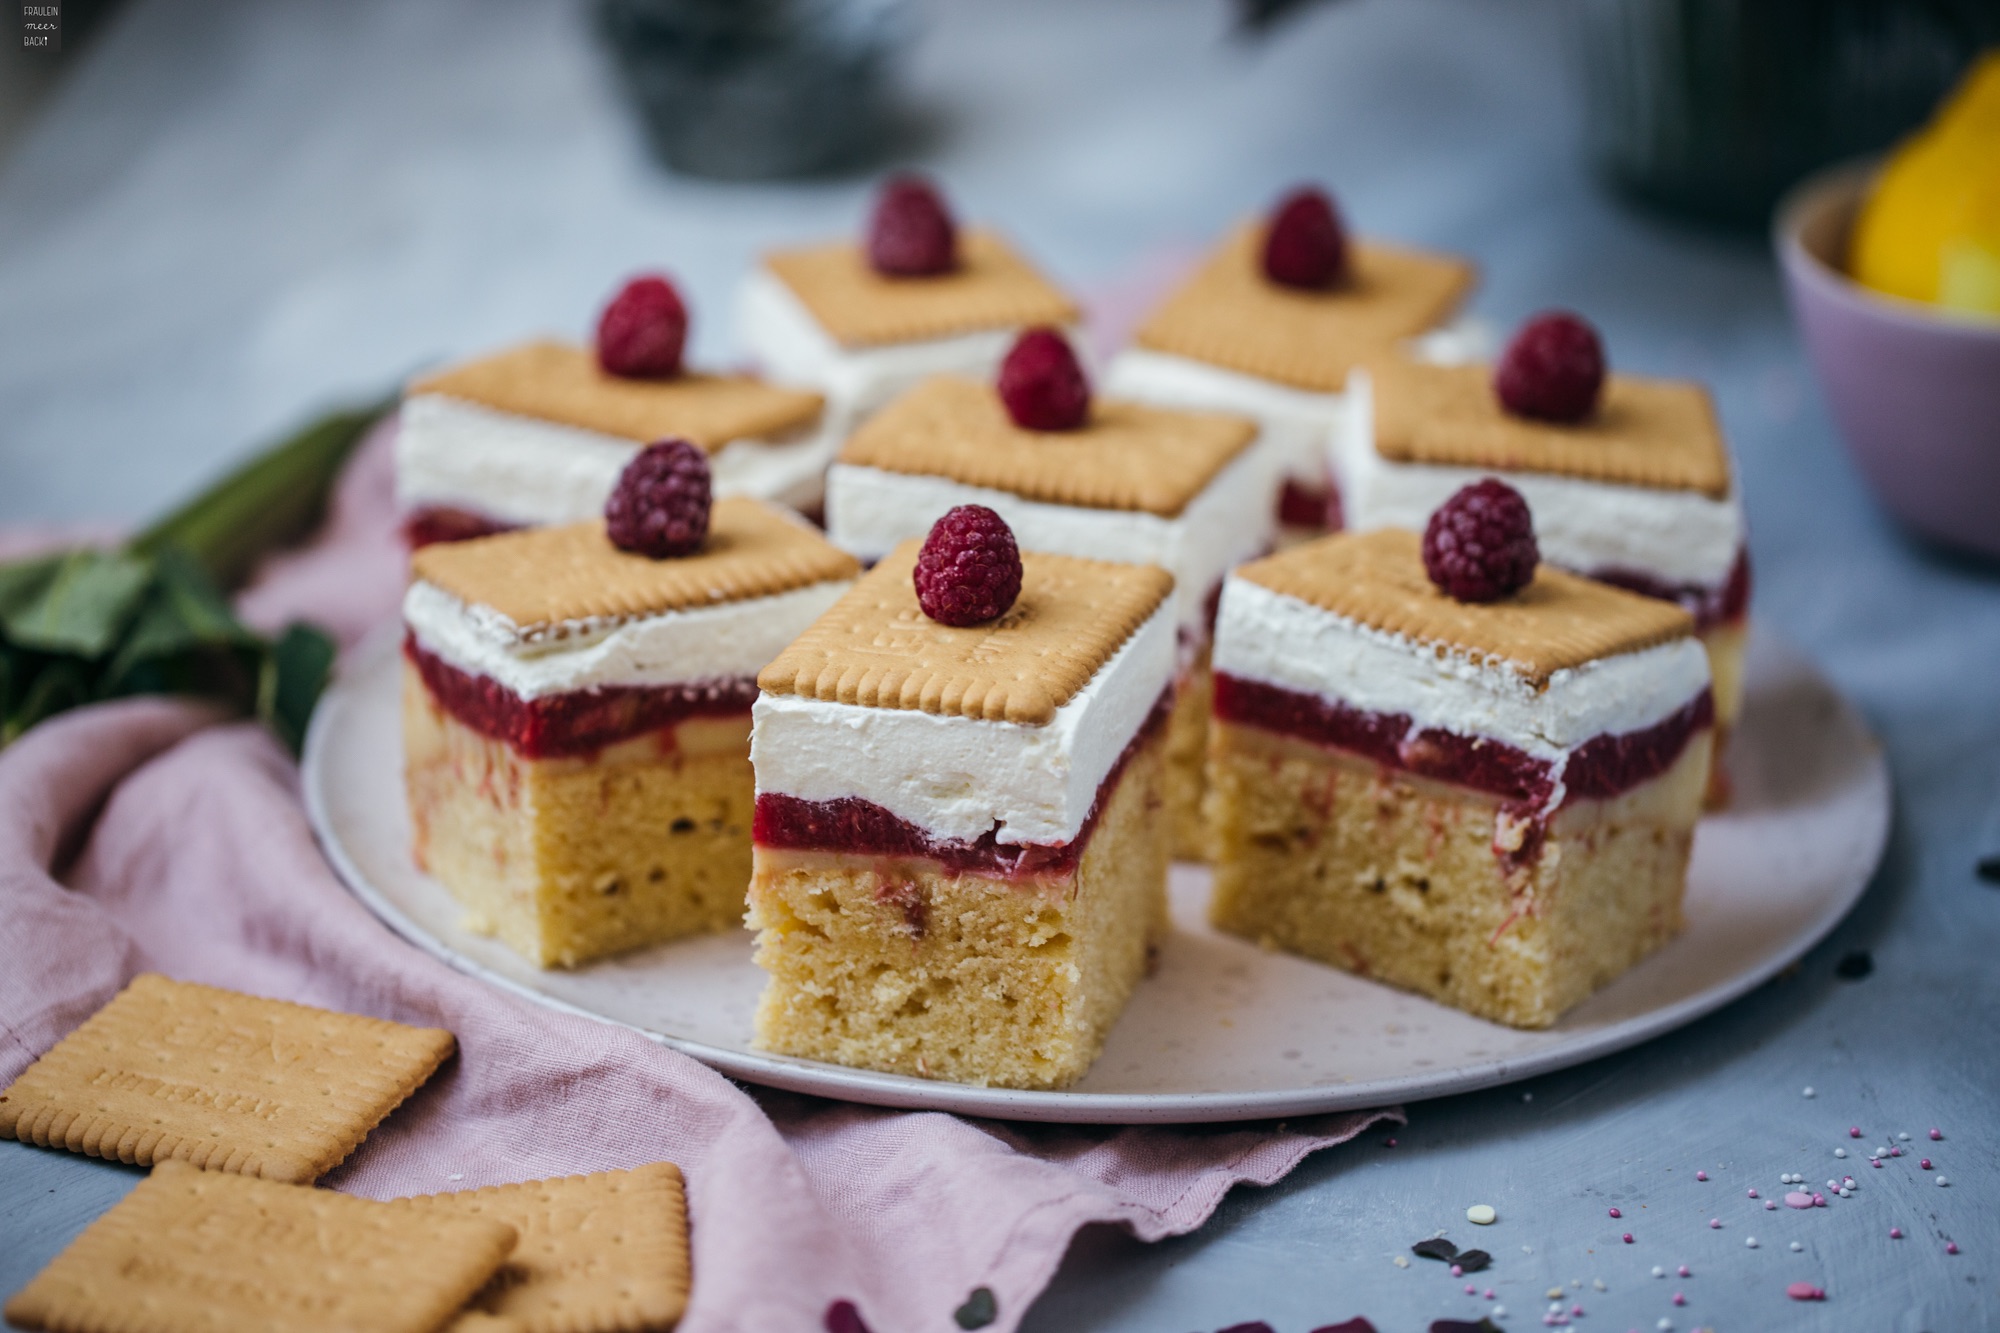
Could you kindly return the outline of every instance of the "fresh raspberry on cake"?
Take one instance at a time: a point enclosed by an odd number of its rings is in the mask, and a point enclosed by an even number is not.
[[[700,548],[708,532],[711,507],[711,478],[707,454],[686,439],[659,440],[640,451],[625,468],[605,507],[605,521],[611,542],[621,549],[657,559],[691,555]]]
[[[1025,430],[1064,431],[1080,428],[1089,417],[1090,387],[1071,344],[1054,328],[1038,327],[1023,331],[1004,360],[998,378],[998,392],[1013,422]]]
[[[892,176],[883,186],[870,221],[867,242],[869,262],[877,272],[892,276],[930,276],[948,272],[957,267],[956,225],[939,191],[929,180],[913,175]]]
[[[1345,230],[1332,202],[1325,192],[1313,187],[1302,187],[1287,195],[1272,216],[1263,251],[1263,270],[1269,279],[1284,286],[1305,289],[1326,289],[1345,281],[1349,274]]]
[[[1532,581],[1539,557],[1530,510],[1517,490],[1494,477],[1463,487],[1432,515],[1424,533],[1422,548],[1423,565],[1432,582],[1442,591],[1460,602],[1491,602],[1509,596]]]
[[[679,374],[688,325],[688,313],[676,288],[662,275],[644,275],[630,280],[604,309],[598,325],[597,346],[599,363],[607,373],[625,378],[667,378]]]
[[[1020,592],[1024,568],[1012,529],[993,509],[978,505],[960,505],[947,512],[932,527],[922,547],[912,575],[919,603],[926,616],[943,624],[964,627],[996,619],[1012,608]]]
[[[1605,359],[1600,336],[1588,322],[1569,312],[1556,311],[1541,314],[1524,325],[1507,347],[1495,371],[1494,389],[1504,407],[1515,415],[1558,423],[1577,423],[1589,417],[1596,409],[1605,377]]]

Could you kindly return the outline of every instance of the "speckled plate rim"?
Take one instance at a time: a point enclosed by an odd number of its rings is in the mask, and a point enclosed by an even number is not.
[[[1772,945],[1750,963],[1715,984],[1631,1018],[1582,1033],[1528,1055],[1460,1063],[1406,1076],[1250,1092],[1134,1093],[1051,1092],[972,1087],[716,1046],[614,1018],[525,985],[465,956],[418,924],[364,875],[330,819],[327,786],[329,738],[356,703],[356,682],[398,649],[400,635],[386,631],[357,648],[322,698],[311,721],[301,765],[303,793],[310,823],[330,864],[349,889],[397,935],[461,972],[546,1008],[630,1029],[738,1080],[779,1089],[891,1108],[933,1110],[1004,1120],[1102,1124],[1207,1123],[1273,1119],[1377,1107],[1475,1091],[1574,1066],[1642,1043],[1705,1016],[1760,986],[1802,957],[1843,919],[1865,891],[1886,847],[1891,811],[1890,779],[1881,748],[1856,710],[1795,651],[1760,631],[1758,647],[1790,668],[1810,674],[1838,711],[1838,724],[1867,750],[1843,792],[1870,813],[1873,823],[1858,836],[1866,855],[1857,857],[1805,925]]]

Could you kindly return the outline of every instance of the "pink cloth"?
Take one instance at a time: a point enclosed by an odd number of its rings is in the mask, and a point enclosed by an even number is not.
[[[397,939],[340,885],[317,848],[301,807],[295,765],[262,730],[183,701],[140,700],[87,708],[36,728],[0,757],[0,1082],[2,1086],[142,970],[455,1032],[460,1054],[369,1137],[326,1184],[372,1198],[448,1190],[673,1159],[689,1177],[695,1281],[684,1332],[818,1330],[831,1300],[852,1299],[875,1333],[936,1333],[977,1286],[996,1293],[999,1330],[1011,1330],[1053,1274],[1074,1231],[1088,1222],[1120,1222],[1148,1241],[1197,1228],[1233,1184],[1274,1182],[1314,1150],[1347,1140],[1392,1111],[1321,1117],[1274,1126],[1156,1129],[1022,1126],[867,1108],[745,1088],[630,1031],[544,1010],[456,972]],[[356,457],[319,542],[274,564],[242,599],[244,615],[265,626],[309,616],[350,642],[394,613],[404,573],[393,539],[386,430]]]

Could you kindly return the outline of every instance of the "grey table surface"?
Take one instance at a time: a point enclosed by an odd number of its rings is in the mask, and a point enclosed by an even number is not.
[[[909,75],[932,129],[919,160],[942,175],[968,214],[1002,219],[1065,281],[1102,288],[1169,246],[1193,246],[1297,178],[1329,181],[1359,228],[1467,252],[1484,270],[1473,309],[1502,328],[1550,304],[1588,311],[1623,368],[1707,379],[1742,461],[1762,622],[1807,649],[1880,730],[1898,789],[1888,859],[1859,909],[1800,968],[1713,1017],[1635,1050],[1527,1084],[1413,1106],[1392,1150],[1379,1133],[1316,1157],[1275,1188],[1237,1191],[1197,1235],[1147,1247],[1109,1230],[1085,1233],[1025,1328],[1179,1333],[1260,1318],[1289,1333],[1365,1313],[1386,1333],[1491,1308],[1432,1263],[1391,1258],[1440,1228],[1497,1256],[1485,1275],[1516,1329],[1542,1320],[1552,1285],[1588,1328],[1950,1330],[2000,1326],[1995,1022],[2000,1022],[2000,894],[1973,877],[1974,840],[2000,779],[2000,576],[1909,542],[1878,515],[1844,456],[1788,320],[1765,247],[1687,233],[1626,213],[1595,190],[1584,169],[1565,0],[1365,0],[1312,13],[1263,49],[1228,40],[1217,0],[1114,4],[928,4]],[[575,5],[461,0],[276,3],[139,2],[127,9],[65,82],[0,174],[0,523],[136,520],[322,403],[377,391],[415,366],[539,330],[582,330],[617,278],[664,263],[691,288],[699,355],[732,356],[723,310],[732,281],[761,246],[851,227],[867,196],[863,182],[733,186],[674,179],[649,164]],[[118,1167],[0,1142],[0,1292],[12,1291],[136,1179]],[[1787,1171],[1815,1181],[1901,1130],[1952,1178],[1943,1189],[1906,1159],[1865,1172],[1857,1198],[1811,1213],[1760,1210]],[[1824,1305],[1788,1302],[1783,1287],[1801,1278],[1826,1286]],[[1872,975],[1839,980],[1835,961],[1870,949]],[[1496,1226],[1467,1226],[1466,1207],[1497,1206]]]

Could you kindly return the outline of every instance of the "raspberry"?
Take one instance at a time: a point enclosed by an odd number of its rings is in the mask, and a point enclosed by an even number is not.
[[[1504,408],[1516,415],[1559,423],[1576,423],[1588,417],[1596,407],[1605,374],[1605,359],[1599,335],[1589,323],[1568,312],[1552,311],[1537,316],[1524,325],[1509,344],[1495,369],[1494,388]]]
[[[920,606],[929,618],[950,626],[964,627],[996,619],[1012,607],[1021,589],[1023,569],[1017,542],[1009,526],[995,511],[980,505],[961,505],[950,510],[933,525],[915,564],[913,579]]]
[[[852,1300],[839,1299],[831,1302],[824,1312],[823,1322],[826,1333],[871,1333]]]
[[[1053,328],[1037,326],[1021,333],[1000,367],[997,389],[1013,423],[1026,430],[1059,431],[1079,428],[1088,416],[1090,388],[1073,349],[1067,340]]]
[[[600,365],[608,374],[632,378],[667,378],[679,373],[688,324],[687,310],[674,286],[663,275],[643,275],[628,281],[603,311],[598,325],[597,350]]]
[[[1288,195],[1274,212],[1266,236],[1262,259],[1265,275],[1276,283],[1294,288],[1325,289],[1343,282],[1348,278],[1348,255],[1344,228],[1330,197],[1315,187],[1301,187]]]
[[[667,438],[646,446],[624,469],[604,508],[608,537],[619,548],[656,559],[689,555],[701,546],[708,532],[711,501],[710,469],[705,452],[685,439]]]
[[[1496,478],[1487,478],[1461,489],[1433,513],[1424,532],[1422,550],[1424,565],[1431,580],[1441,591],[1461,602],[1493,602],[1514,593],[1532,580],[1539,555],[1529,508],[1517,490]]]
[[[912,175],[901,175],[890,178],[881,189],[870,221],[867,243],[870,264],[877,272],[892,276],[926,276],[949,272],[957,266],[955,224],[939,192],[927,179]]]

